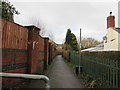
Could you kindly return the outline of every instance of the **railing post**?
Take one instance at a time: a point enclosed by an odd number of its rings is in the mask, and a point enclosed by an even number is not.
[[[30,74],[26,74],[12,73],[6,73],[0,72],[0,77],[6,77],[13,78],[17,78],[30,79],[40,80],[44,80],[46,83],[46,88],[49,89],[50,87],[50,81],[48,77],[44,75],[36,75]]]

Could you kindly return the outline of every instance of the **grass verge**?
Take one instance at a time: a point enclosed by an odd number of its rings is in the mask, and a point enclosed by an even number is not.
[[[102,80],[98,78],[94,78],[93,76],[86,73],[81,73],[78,75],[77,76],[83,83],[86,87],[91,88],[108,88],[108,83],[107,82],[103,82]],[[75,71],[76,65],[72,64],[73,63],[66,61],[68,60],[64,60],[69,67],[71,68],[74,73],[75,73]]]

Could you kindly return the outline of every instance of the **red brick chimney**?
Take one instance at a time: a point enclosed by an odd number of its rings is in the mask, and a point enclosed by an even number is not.
[[[111,11],[110,14],[110,16],[107,17],[107,29],[110,27],[115,27],[115,16],[112,16],[111,14],[113,13]]]

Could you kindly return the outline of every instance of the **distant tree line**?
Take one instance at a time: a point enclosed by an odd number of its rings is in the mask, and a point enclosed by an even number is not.
[[[102,43],[97,40],[93,38],[89,37],[90,38],[82,38],[81,43],[82,47],[81,48],[82,50],[85,49],[89,48],[94,47],[99,44]],[[79,44],[79,39],[78,42]]]
[[[65,39],[63,46],[63,50],[72,50],[79,51],[80,47],[80,43],[79,39],[77,40],[75,35],[72,33],[71,34],[71,29],[67,29],[67,31]],[[93,38],[89,37],[90,38],[82,38],[81,43],[82,47],[81,45],[81,50],[89,48],[94,47],[99,44],[102,43],[97,40]]]
[[[102,42],[98,42],[100,41],[93,39],[95,38],[83,38],[81,44],[82,42],[82,49],[86,49],[89,48],[94,47]]]

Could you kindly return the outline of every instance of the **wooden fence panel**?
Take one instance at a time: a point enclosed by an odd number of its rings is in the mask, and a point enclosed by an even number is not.
[[[2,27],[3,29],[2,24],[2,19],[0,19],[0,48],[2,48],[2,42],[1,44],[2,40]]]
[[[17,49],[27,49],[28,35],[28,29],[22,26],[16,24],[12,22],[7,22],[9,21],[2,20],[2,28],[3,26],[2,31],[2,48]]]

